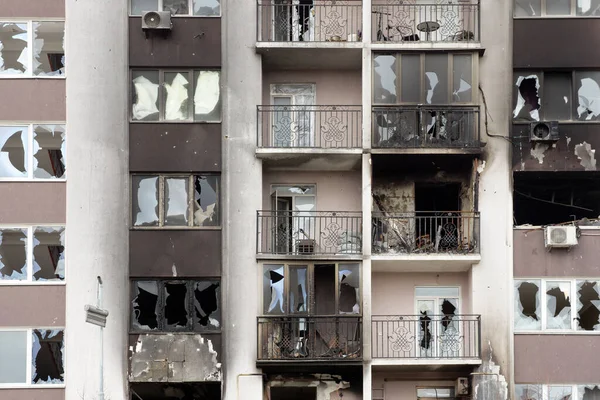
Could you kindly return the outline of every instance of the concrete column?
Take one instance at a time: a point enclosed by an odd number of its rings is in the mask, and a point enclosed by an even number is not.
[[[260,55],[255,54],[257,2],[243,0],[231,0],[223,3],[222,33],[224,100],[224,113],[222,130],[224,134],[223,150],[224,216],[223,248],[224,320],[224,400],[262,399],[262,377],[247,375],[259,373],[255,365],[256,361],[258,300],[260,291],[256,281],[260,273],[256,260],[256,211],[261,209],[262,189],[262,163],[255,158],[257,127],[257,117],[256,106],[260,103],[262,88],[262,68]]]
[[[104,398],[112,400],[127,399],[127,343],[129,300],[128,269],[129,184],[128,171],[128,119],[127,18],[128,2],[123,0],[84,1],[66,0],[66,31],[67,157],[68,161],[66,250],[67,256],[66,301],[66,400],[97,399],[100,386],[100,369],[103,359],[104,369]],[[84,306],[88,304],[97,305],[97,275],[103,279],[103,307],[110,312],[104,334],[104,352],[100,351],[100,328],[85,322]]]

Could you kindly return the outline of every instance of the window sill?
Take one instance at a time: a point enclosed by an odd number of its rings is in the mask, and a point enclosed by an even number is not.
[[[568,335],[579,336],[577,335],[590,336],[600,336],[600,331],[584,331],[562,330],[546,330],[544,331],[514,331],[514,335],[558,335],[563,336]]]
[[[20,182],[24,183],[43,182],[59,182],[63,183],[67,181],[67,179],[65,178],[47,179],[25,178],[14,178],[0,177],[0,182]]]
[[[66,384],[62,384],[0,384],[0,391],[6,389],[66,389]]]
[[[18,75],[0,74],[0,80],[24,79],[33,79],[54,80],[66,80],[66,76],[65,75],[59,76],[42,76],[22,75]]]

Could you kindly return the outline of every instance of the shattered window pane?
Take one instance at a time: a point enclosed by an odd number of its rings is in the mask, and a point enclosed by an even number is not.
[[[216,176],[204,176],[197,175],[193,176],[194,182],[193,215],[194,213],[194,226],[218,226],[220,222],[219,219],[219,185],[220,179]]]
[[[515,384],[515,400],[542,400],[543,396],[542,392],[543,388],[542,385],[535,385],[519,384]]]
[[[376,55],[374,58],[374,96],[373,103],[380,104],[393,104],[397,102],[396,83],[397,85],[396,66],[396,57],[392,55]]]
[[[472,56],[467,54],[465,55],[455,55],[453,58],[453,102],[472,102]]]
[[[220,0],[194,0],[194,15],[207,16],[219,16],[221,12],[220,7]]]
[[[158,226],[158,177],[154,176],[132,176],[133,190],[132,196],[133,219],[133,226]]]
[[[513,111],[513,117],[515,120],[540,121],[539,110],[541,106],[539,94],[540,84],[539,78],[537,74],[531,74],[529,75],[521,75],[516,78],[516,98],[515,107]]]
[[[308,311],[307,284],[307,266],[289,266],[289,273],[290,286],[289,291],[289,303],[290,313],[304,313]]]
[[[220,80],[220,71],[195,71],[194,76],[195,81],[194,98],[194,120],[205,122],[217,122],[221,120]]]
[[[421,70],[421,64],[420,55],[409,55],[403,54],[401,57],[401,102],[408,102],[417,103],[421,101],[421,83],[419,79],[414,78],[419,75]]]
[[[570,293],[571,287],[571,283],[567,281],[546,281],[546,329],[571,329],[571,297]]]
[[[0,126],[0,177],[4,177],[19,178],[28,176],[27,160],[28,146],[28,127],[24,126]]]
[[[134,284],[135,297],[132,302],[133,309],[132,322],[134,328],[141,330],[154,330],[158,329],[158,312],[159,314],[158,300],[159,290],[157,281],[136,281]]]
[[[284,265],[264,265],[263,270],[263,300],[264,314],[284,314]]]
[[[65,59],[64,42],[65,22],[33,22],[33,53],[34,57],[33,62],[33,74],[40,76],[61,76],[65,75]]]
[[[577,89],[578,103],[577,111],[579,120],[586,121],[596,121],[600,120],[600,72],[575,72],[575,84]]]
[[[65,276],[65,267],[64,248],[65,231],[64,227],[36,227],[33,231],[33,279],[38,281],[57,280],[64,280]]]
[[[546,0],[546,15],[571,15],[571,0]]]
[[[194,297],[194,325],[196,330],[216,330],[220,329],[221,316],[219,302],[220,304],[220,286],[219,282],[211,281],[199,281],[194,283],[194,287],[193,291]]]
[[[596,331],[600,331],[600,297],[599,295],[600,281],[577,280],[577,313],[579,315],[575,318],[578,323],[578,330]]]
[[[33,177],[43,179],[65,178],[66,168],[65,129],[65,125],[34,125],[33,130]]]
[[[4,228],[0,230],[0,280],[27,280],[27,229],[16,229]]]
[[[189,179],[185,178],[165,178],[165,225],[170,226],[188,226],[188,185]]]
[[[577,15],[582,16],[600,16],[600,0],[577,0]]]
[[[544,94],[543,94],[541,110],[543,110],[543,116],[545,120],[571,120],[572,98],[572,94],[571,73],[552,72],[544,73]]]
[[[515,17],[539,17],[541,14],[541,0],[515,0],[515,6],[514,13]]]
[[[181,121],[189,119],[189,80],[188,73],[184,72],[164,72],[164,83],[163,85],[165,90],[163,98],[164,115],[164,119],[170,121]]]
[[[600,399],[600,385],[579,385],[577,390],[578,394],[578,400],[596,400]]]
[[[185,282],[169,282],[165,284],[165,304],[164,308],[165,324],[167,328],[186,328],[188,324],[187,286]]]
[[[9,383],[27,383],[26,368],[27,362],[27,343],[28,333],[25,331],[4,331],[0,333],[0,384]]]
[[[425,100],[427,104],[444,104],[448,103],[448,56],[445,54],[425,54],[425,79],[424,83],[425,91]]]
[[[572,400],[572,386],[548,386],[548,400]]]
[[[538,280],[528,281],[516,280],[515,283],[514,301],[515,307],[515,317],[514,326],[515,330],[541,330],[541,317],[540,292],[541,282]]]
[[[131,15],[141,15],[147,11],[158,11],[158,0],[131,0]]]
[[[0,75],[8,75],[23,74],[29,71],[29,60],[27,23],[0,22]]]
[[[163,11],[170,11],[172,15],[179,14],[189,14],[188,0],[163,0]]]
[[[64,369],[63,365],[64,357],[64,344],[63,337],[64,335],[62,330],[43,330],[33,329],[33,335],[32,358],[32,383],[37,384],[60,384],[64,383]]]
[[[339,298],[339,312],[343,314],[349,313],[350,314],[356,314],[360,313],[360,269],[358,264],[340,264],[338,268]]]
[[[133,86],[132,95],[132,119],[140,121],[159,121],[158,99],[159,79],[159,71],[146,71],[134,70],[132,73],[132,82]]]

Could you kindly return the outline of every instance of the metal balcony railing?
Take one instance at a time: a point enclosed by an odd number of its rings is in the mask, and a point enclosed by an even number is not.
[[[428,4],[418,3],[413,0],[395,2],[375,0],[372,6],[372,42],[417,42],[421,41],[432,42],[480,42],[480,10],[479,1],[471,0],[462,0],[455,2],[448,0],[432,1]]]
[[[372,224],[372,250],[373,254],[429,254],[433,253],[470,254],[479,252],[479,212],[458,211],[432,212],[421,211],[419,212],[391,214],[387,213],[373,213]]]
[[[481,146],[479,139],[479,123],[480,114],[478,106],[449,106],[416,105],[408,106],[373,107],[373,115],[372,144],[374,148],[475,148]]]
[[[357,255],[362,254],[362,212],[354,212],[323,211],[319,212],[288,211],[257,211],[257,254],[287,255]]]
[[[334,148],[339,149],[362,148],[362,106],[325,105],[297,106],[260,105],[258,109],[258,148],[281,148],[296,149],[307,148],[330,149]]]
[[[481,334],[480,315],[424,315],[372,316],[372,358],[422,359],[481,359]]]
[[[358,316],[282,316],[270,317],[258,317],[258,361],[283,361],[287,360],[300,361],[304,360],[309,361],[319,360],[330,361],[360,361],[362,357],[362,317]]]
[[[258,8],[257,41],[262,42],[356,42],[361,40],[362,24],[362,2],[358,0],[314,0],[310,1],[298,0],[259,0],[257,4]]]

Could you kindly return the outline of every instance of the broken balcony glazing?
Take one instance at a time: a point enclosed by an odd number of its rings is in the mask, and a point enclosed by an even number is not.
[[[543,395],[543,389],[542,385],[526,384],[515,384],[515,400],[543,400],[544,396]]]
[[[62,179],[66,177],[66,154],[65,125],[33,125],[33,174],[34,178],[47,179]]]
[[[194,309],[193,313],[194,323],[196,330],[220,330],[221,311],[219,306],[220,290],[220,283],[215,281],[199,281],[194,283],[193,287]]]
[[[159,308],[158,306],[159,290],[157,281],[133,281],[133,288],[135,296],[132,302],[133,309],[132,312],[132,324],[134,329],[145,330],[154,330],[158,329],[158,322]]]
[[[32,359],[32,384],[64,384],[64,332],[61,330],[43,330],[33,329]]]
[[[600,72],[582,71],[575,72],[575,78],[578,100],[577,112],[579,120],[586,121],[596,121],[600,120]]]
[[[597,400],[600,396],[600,385],[577,385],[578,400]]]
[[[514,302],[515,306],[514,319],[514,327],[515,331],[532,330],[541,330],[541,307],[540,294],[541,280],[535,280],[528,281],[522,280],[515,280],[514,285]]]
[[[572,400],[572,386],[556,386],[548,385],[548,400]]]
[[[26,280],[28,276],[27,263],[27,229],[7,228],[0,228],[0,280]]]

